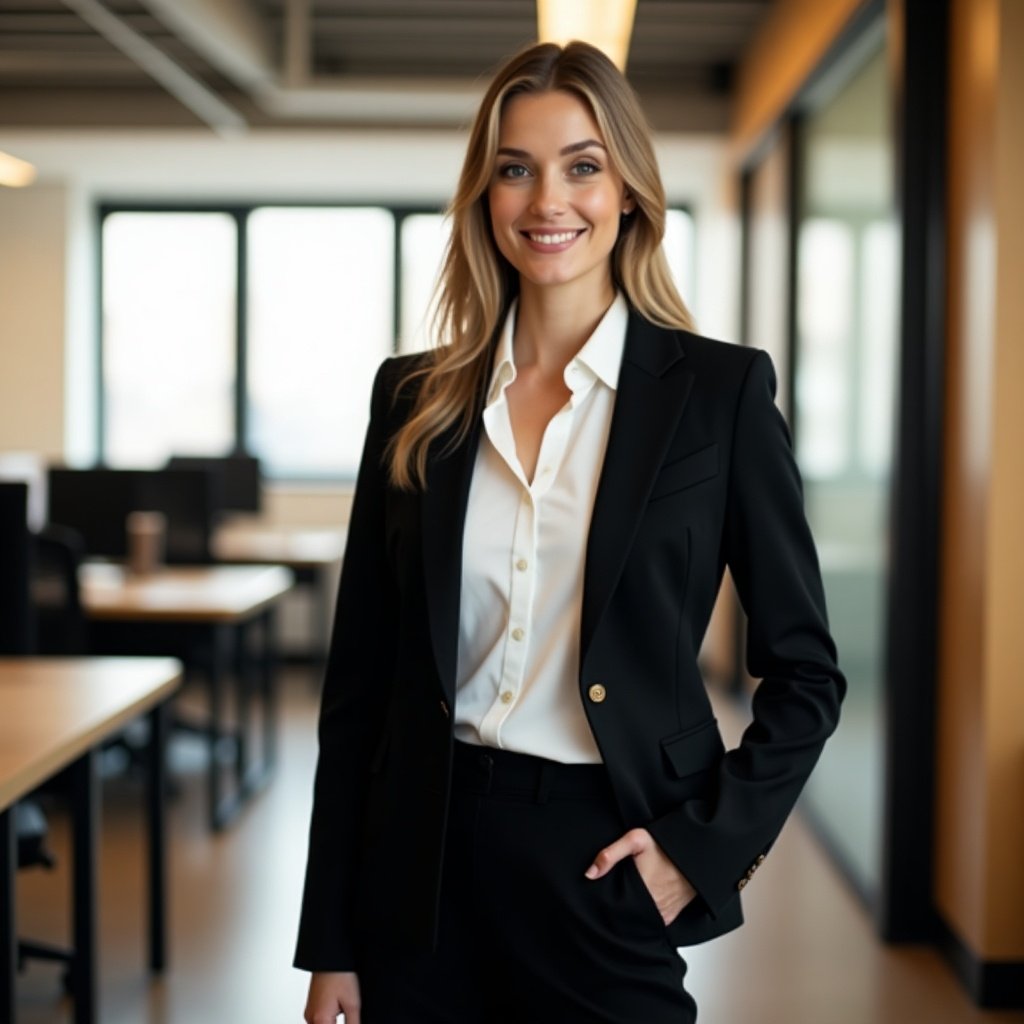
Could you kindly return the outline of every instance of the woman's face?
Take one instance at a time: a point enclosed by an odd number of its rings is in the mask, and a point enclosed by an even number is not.
[[[594,288],[594,298],[606,298],[611,285],[610,255],[618,236],[621,214],[633,210],[634,202],[627,194],[622,178],[612,166],[599,129],[587,105],[572,93],[561,91],[517,95],[508,102],[501,118],[498,150],[487,198],[496,246],[520,275],[521,287],[570,287],[581,295]]]

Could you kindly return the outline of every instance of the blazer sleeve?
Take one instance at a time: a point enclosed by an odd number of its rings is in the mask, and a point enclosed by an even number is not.
[[[357,478],[319,714],[319,757],[315,777],[307,866],[294,966],[311,971],[338,971],[355,969],[350,924],[363,798],[372,748],[380,731],[393,665],[395,643],[389,643],[389,626],[397,619],[393,579],[386,563],[384,529],[386,470],[383,462],[390,406],[389,369],[394,360],[387,360],[378,372],[373,387],[370,419]]]
[[[689,801],[648,826],[653,837],[690,881],[714,916],[742,889],[779,833],[830,734],[835,730],[846,685],[828,627],[824,594],[815,548],[804,512],[802,487],[786,425],[774,402],[776,379],[769,356],[758,351],[748,364],[736,410],[724,536],[725,556],[748,620],[746,661],[751,675],[761,678],[752,701],[752,719],[738,747],[724,754],[711,797]]]

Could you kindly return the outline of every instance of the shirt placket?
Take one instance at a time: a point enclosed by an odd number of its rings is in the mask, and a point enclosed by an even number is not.
[[[501,727],[522,695],[529,651],[532,611],[538,580],[539,559],[538,554],[539,523],[545,497],[553,485],[568,445],[573,415],[579,396],[574,393],[573,400],[550,421],[542,439],[533,482],[527,486],[516,458],[514,467],[522,489],[517,511],[510,555],[509,615],[502,662],[502,669],[495,701],[483,719],[480,730],[484,742],[499,746]]]

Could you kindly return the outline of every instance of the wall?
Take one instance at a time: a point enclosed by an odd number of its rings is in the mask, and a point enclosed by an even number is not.
[[[976,957],[991,961],[1024,959],[1024,768],[1024,630],[1020,629],[1024,597],[1024,461],[1020,455],[1024,410],[1019,391],[1024,378],[1024,301],[1019,278],[1024,259],[1024,208],[1019,185],[1024,175],[1024,138],[1019,127],[1019,105],[1024,93],[1024,73],[1018,56],[1024,47],[1024,6],[1016,0],[953,0],[949,228],[949,315],[942,584],[940,607],[936,901],[947,924]]]
[[[0,189],[0,385],[0,449],[31,450],[56,458],[64,451],[64,349],[68,189],[59,183],[20,190]]]

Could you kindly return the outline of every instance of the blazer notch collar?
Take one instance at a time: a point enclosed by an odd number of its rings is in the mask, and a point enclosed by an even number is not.
[[[680,331],[659,327],[642,318],[637,312],[631,310],[627,332],[627,341],[623,358],[648,374],[655,377],[662,377],[674,366],[686,357],[685,349]]]

